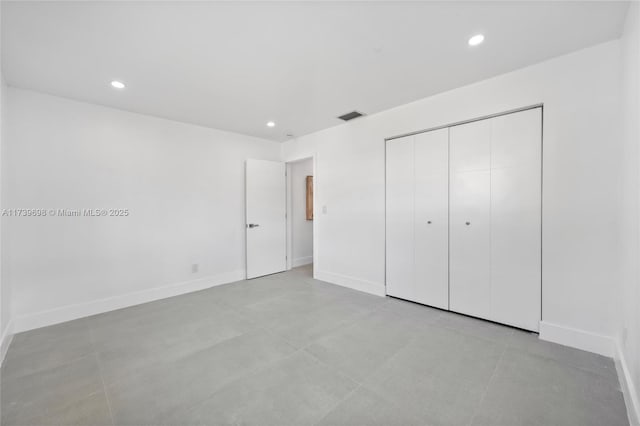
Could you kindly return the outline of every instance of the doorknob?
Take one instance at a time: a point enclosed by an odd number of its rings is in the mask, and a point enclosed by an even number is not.
[[[253,228],[258,227],[261,225],[257,224],[248,224],[247,227],[249,228]]]
[[[427,220],[427,224],[431,224],[433,222],[429,220],[428,222]]]
[[[470,225],[470,222],[468,221],[464,223],[468,226]]]

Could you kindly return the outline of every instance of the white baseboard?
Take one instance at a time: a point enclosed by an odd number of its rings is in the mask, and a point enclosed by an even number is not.
[[[126,294],[58,308],[54,309],[16,317],[13,322],[13,332],[17,333],[60,323],[101,313],[128,307],[166,298],[205,289],[212,287],[245,279],[245,270],[239,270],[193,280]]]
[[[314,271],[314,278],[323,281],[371,294],[384,297],[386,293],[384,284],[377,283],[353,277],[322,271]]]
[[[305,265],[313,263],[313,256],[305,256],[307,257],[302,257],[294,259],[293,258],[292,267],[296,267]]]
[[[612,337],[593,333],[582,330],[550,323],[545,321],[541,321],[539,335],[540,339],[560,344],[595,353],[609,357],[613,357],[615,353],[615,342]]]
[[[616,342],[616,348],[615,361],[621,388],[623,393],[629,419],[630,425],[635,426],[640,425],[640,394],[638,388],[637,388],[640,384],[635,384],[620,342],[618,339]]]
[[[0,339],[0,367],[2,364],[6,356],[9,347],[13,338],[13,321],[9,321],[9,322],[5,328],[2,332]]]

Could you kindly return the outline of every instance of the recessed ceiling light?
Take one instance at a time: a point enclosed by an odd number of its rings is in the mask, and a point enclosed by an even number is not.
[[[269,127],[275,127],[275,123],[276,122],[270,121],[265,124]]]
[[[123,89],[125,88],[125,84],[119,81],[115,81],[115,80],[111,82],[111,86],[117,89]]]
[[[471,46],[476,46],[480,44],[484,41],[484,35],[480,34],[478,34],[473,36],[469,39],[468,44]]]

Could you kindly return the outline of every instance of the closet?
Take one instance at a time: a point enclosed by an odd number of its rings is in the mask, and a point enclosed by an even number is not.
[[[387,293],[393,296],[445,309],[448,308],[448,188],[448,129],[442,129],[394,140],[387,143],[387,227]]]
[[[388,295],[538,332],[541,307],[541,166],[542,108],[532,108],[521,111],[388,140],[386,146],[386,284]]]

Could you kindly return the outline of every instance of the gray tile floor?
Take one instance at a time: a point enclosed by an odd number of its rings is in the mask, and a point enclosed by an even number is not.
[[[536,335],[407,302],[360,293],[312,279],[309,266],[281,274],[231,284],[16,335],[2,367],[1,390],[2,425],[316,425],[627,425],[626,411],[612,359],[540,341]]]

